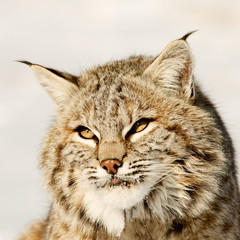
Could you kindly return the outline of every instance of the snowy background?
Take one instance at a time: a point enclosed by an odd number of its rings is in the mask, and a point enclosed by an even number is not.
[[[32,73],[28,67],[14,61],[21,59],[77,74],[88,67],[114,59],[118,59],[134,54],[159,54],[168,43],[182,36],[187,32],[198,29],[199,31],[190,37],[188,41],[192,47],[196,62],[195,74],[197,78],[216,104],[223,117],[234,140],[237,151],[239,152],[240,123],[240,46],[240,0],[195,0],[103,0],[99,1],[95,0],[10,0],[6,1],[0,0],[0,148],[0,240],[6,240],[15,239],[30,221],[46,216],[49,206],[47,196],[42,189],[40,173],[37,167],[40,144],[54,114],[54,105],[50,99],[35,79]]]

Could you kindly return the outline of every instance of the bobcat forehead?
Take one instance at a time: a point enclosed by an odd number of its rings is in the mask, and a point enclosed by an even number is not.
[[[240,239],[240,201],[234,159],[234,152],[230,138],[218,113],[213,105],[200,89],[193,76],[194,64],[191,50],[186,40],[190,33],[181,38],[172,42],[156,57],[137,56],[118,61],[113,61],[86,71],[79,76],[75,76],[36,64],[24,62],[31,67],[40,83],[56,103],[57,111],[56,120],[43,142],[40,166],[43,172],[45,184],[52,196],[52,202],[48,218],[40,224],[34,225],[22,240],[29,239],[33,236],[37,239],[46,240],[66,239],[71,240],[83,239],[88,240],[130,240],[150,239],[181,240],[191,239],[202,240],[208,239],[233,240]]]

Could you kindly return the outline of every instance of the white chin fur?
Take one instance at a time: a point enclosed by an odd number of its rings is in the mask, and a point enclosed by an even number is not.
[[[94,222],[100,222],[106,229],[109,234],[116,236],[120,236],[123,230],[125,225],[124,216],[123,210],[131,208],[144,199],[145,196],[149,193],[150,187],[146,184],[143,183],[136,186],[133,186],[129,188],[119,186],[106,189],[104,188],[98,189],[94,187],[88,189],[84,197],[83,202],[86,208],[86,212],[89,218]]]
[[[112,208],[124,210],[124,209],[128,209],[132,207],[144,199],[145,196],[149,193],[149,189],[147,185],[147,184],[142,183],[135,186],[128,187],[122,186],[113,187],[108,189],[104,188],[100,189],[98,192],[99,197],[101,198],[103,203],[108,205],[112,207]]]

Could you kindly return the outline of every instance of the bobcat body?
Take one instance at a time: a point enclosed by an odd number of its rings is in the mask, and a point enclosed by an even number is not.
[[[43,144],[40,164],[44,177],[44,182],[51,194],[52,204],[47,219],[39,223],[33,224],[20,239],[25,240],[119,240],[180,240],[201,239],[234,240],[240,239],[240,201],[234,162],[234,153],[231,140],[220,117],[211,102],[202,92],[193,77],[193,57],[185,36],[169,44],[157,58],[141,56],[133,57],[120,61],[113,61],[86,71],[77,77],[32,63],[24,62],[31,66],[41,84],[54,100],[57,107],[56,120],[45,139]]]

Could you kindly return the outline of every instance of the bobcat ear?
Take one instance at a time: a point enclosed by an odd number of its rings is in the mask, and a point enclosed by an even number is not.
[[[174,41],[169,44],[164,50],[153,62],[144,72],[144,76],[150,76],[157,85],[166,90],[170,93],[178,96],[190,102],[194,100],[195,93],[193,79],[193,71],[194,65],[193,58],[190,47],[186,41],[186,38],[192,33],[190,33],[179,39]]]
[[[79,86],[78,83],[78,78],[69,74],[58,71],[50,68],[46,68],[40,65],[31,63],[27,61],[18,61],[20,62],[29,65],[35,74],[37,78],[40,83],[55,102],[59,105],[66,102],[68,98],[72,95],[73,92],[77,91]]]

